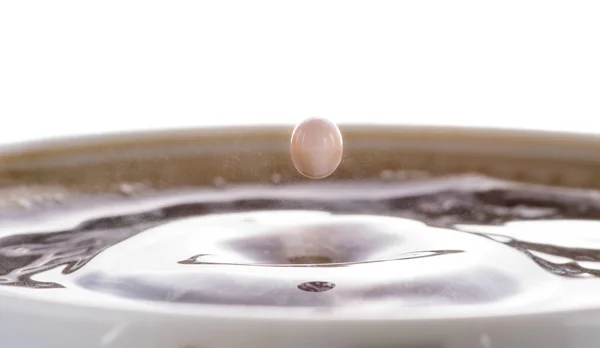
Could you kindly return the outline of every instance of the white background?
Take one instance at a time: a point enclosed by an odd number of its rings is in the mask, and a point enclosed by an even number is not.
[[[98,133],[117,130],[243,123],[293,123],[309,116],[323,116],[339,122],[386,122],[535,128],[600,132],[600,1],[373,1],[259,1],[198,1],[56,1],[0,1],[0,142],[82,133]]]

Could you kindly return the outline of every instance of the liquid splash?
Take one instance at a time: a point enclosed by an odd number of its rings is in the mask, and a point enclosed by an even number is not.
[[[108,215],[96,205],[89,207],[88,214],[97,217],[84,219],[76,227],[42,231],[10,233],[10,219],[5,219],[0,235],[0,285],[27,288],[66,288],[101,293],[132,300],[138,299],[173,303],[305,307],[336,307],[395,300],[405,306],[465,305],[492,303],[516,297],[557,281],[592,280],[600,277],[600,244],[591,243],[600,224],[600,204],[595,193],[463,177],[459,185],[452,179],[422,179],[418,190],[410,183],[355,183],[338,188],[340,195],[324,192],[321,185],[294,191],[291,186],[243,188],[233,187],[216,192],[186,192],[178,202],[170,192],[147,197],[140,195],[118,197],[120,204],[135,206],[142,200],[154,202],[154,207],[140,212]],[[58,216],[71,213],[64,205],[51,207],[50,213]],[[104,200],[99,206],[112,206],[115,202]],[[565,234],[575,228],[578,233]]]

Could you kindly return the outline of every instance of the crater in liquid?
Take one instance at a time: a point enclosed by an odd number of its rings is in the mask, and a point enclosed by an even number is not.
[[[18,214],[3,212],[0,228],[0,285],[36,289],[68,289],[126,299],[176,303],[288,307],[338,307],[394,303],[400,306],[457,306],[491,304],[521,298],[560,282],[583,282],[600,290],[600,203],[597,192],[571,190],[504,182],[472,176],[399,183],[364,182],[304,184],[300,186],[243,186],[217,190],[191,190],[124,197],[106,196],[31,209]],[[44,231],[32,227],[43,217]],[[65,218],[78,221],[65,229]],[[22,224],[31,220],[31,227]]]

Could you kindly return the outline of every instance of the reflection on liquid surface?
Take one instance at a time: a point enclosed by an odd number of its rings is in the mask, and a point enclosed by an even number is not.
[[[45,232],[19,225],[19,231],[10,223],[38,213],[27,211],[5,217],[0,234],[0,284],[7,286],[29,288],[60,288],[133,300],[144,300],[166,303],[325,308],[396,305],[402,307],[469,306],[520,301],[563,284],[582,283],[578,286],[600,290],[600,236],[600,204],[595,193],[509,183],[469,176],[407,183],[310,184],[303,186],[241,187],[215,191],[170,192],[124,197],[102,197],[84,204],[80,202],[66,203],[45,211]],[[81,216],[77,225],[65,228],[61,218]]]

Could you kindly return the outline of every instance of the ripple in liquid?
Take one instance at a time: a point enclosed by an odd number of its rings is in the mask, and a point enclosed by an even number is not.
[[[160,197],[151,198],[159,208],[118,216],[98,214],[97,218],[84,220],[76,228],[53,231],[12,234],[5,232],[0,239],[0,283],[9,286],[36,288],[66,288],[132,300],[147,300],[168,303],[290,307],[344,307],[393,303],[402,307],[460,306],[493,304],[520,298],[555,285],[561,279],[584,279],[586,286],[600,286],[594,279],[599,275],[600,243],[594,244],[596,231],[600,224],[600,206],[592,194],[513,184],[484,185],[467,179],[458,188],[455,181],[442,179],[407,193],[390,194],[390,187],[365,183],[343,187],[344,192],[353,194],[352,198],[342,198],[321,189],[313,189],[300,198],[290,196],[287,186],[276,192],[259,187],[242,198],[229,196],[236,188],[220,191],[218,200],[199,194],[191,201],[189,193],[180,203],[160,204]],[[66,210],[55,210],[57,215],[68,214]],[[135,205],[136,197],[126,197]]]

